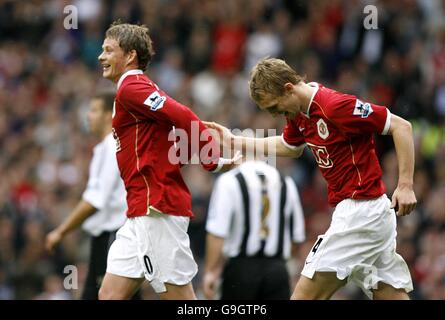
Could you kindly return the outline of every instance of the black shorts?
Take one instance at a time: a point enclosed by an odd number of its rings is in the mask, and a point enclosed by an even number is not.
[[[290,282],[288,270],[284,259],[247,257],[245,258],[233,258],[228,261],[224,267],[222,285],[222,292],[221,299],[224,300],[290,300]]]

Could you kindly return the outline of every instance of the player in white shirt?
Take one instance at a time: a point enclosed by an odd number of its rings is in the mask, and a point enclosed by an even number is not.
[[[59,226],[48,234],[46,238],[46,248],[50,251],[70,232],[81,226],[92,237],[88,275],[82,295],[82,299],[90,300],[98,298],[98,293],[106,268],[108,248],[114,240],[116,231],[123,225],[126,219],[125,213],[127,209],[125,188],[117,165],[116,154],[116,144],[112,134],[112,114],[114,102],[114,92],[100,92],[91,101],[87,118],[91,133],[102,140],[94,148],[89,170],[89,179],[85,190],[78,204]]]

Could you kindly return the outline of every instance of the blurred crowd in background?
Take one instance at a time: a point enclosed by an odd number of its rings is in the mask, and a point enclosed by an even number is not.
[[[445,0],[392,0],[388,1],[332,0],[308,1],[286,0],[128,0],[122,1],[102,0],[34,0],[26,1],[0,0],[0,299],[77,299],[82,288],[88,254],[88,237],[81,230],[68,236],[52,256],[44,251],[44,238],[70,211],[79,199],[85,186],[93,146],[97,141],[89,135],[85,120],[89,99],[96,90],[114,85],[103,78],[96,56],[100,55],[104,32],[112,21],[119,18],[126,22],[146,24],[150,29],[157,55],[146,73],[168,94],[192,108],[202,119],[220,122],[230,128],[275,129],[279,135],[285,121],[262,112],[249,100],[247,83],[250,69],[258,59],[267,56],[283,58],[307,79],[388,107],[391,112],[410,120],[413,125],[416,150],[416,165],[414,183],[418,206],[410,216],[398,218],[398,250],[409,265],[415,288],[412,299],[445,299],[445,107]],[[278,159],[277,164],[282,173],[292,176],[298,185],[306,219],[307,242],[299,247],[296,258],[289,262],[295,282],[305,257],[318,235],[324,233],[330,222],[332,210],[327,203],[327,189],[310,151],[306,151],[301,159]],[[189,229],[193,252],[199,264],[203,263],[205,239],[204,226],[211,188],[215,177],[197,165],[185,166],[183,172],[193,197],[194,218]],[[397,161],[391,137],[377,136],[377,144],[388,195],[396,188],[398,174]],[[372,3],[378,10],[378,30],[365,30],[363,7]],[[78,270],[79,289],[64,290],[64,267],[74,264]],[[78,10],[78,29],[64,29],[65,5],[74,5]],[[361,292],[348,286],[335,296],[339,299],[362,299]],[[201,297],[201,273],[197,274],[193,285]],[[152,292],[146,287],[144,298],[154,298]]]

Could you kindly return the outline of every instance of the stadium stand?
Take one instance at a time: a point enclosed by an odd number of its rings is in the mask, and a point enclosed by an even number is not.
[[[414,186],[418,202],[414,213],[398,221],[398,249],[409,265],[415,288],[412,299],[445,299],[445,116],[445,1],[434,0],[375,1],[378,12],[378,30],[364,30],[363,1],[329,0],[318,1],[212,0],[145,1],[139,0],[112,1],[72,0],[79,13],[78,29],[64,30],[64,7],[68,1],[48,0],[17,1],[0,0],[0,299],[78,299],[80,290],[63,290],[64,266],[76,265],[80,289],[84,280],[88,246],[81,231],[67,237],[54,255],[47,254],[43,247],[45,234],[59,224],[76,202],[85,186],[91,149],[95,142],[87,133],[85,118],[89,97],[97,90],[111,85],[102,79],[97,57],[100,53],[104,31],[114,19],[147,24],[153,36],[156,55],[147,73],[171,96],[192,107],[202,119],[220,122],[231,128],[282,128],[284,123],[260,112],[248,98],[247,81],[249,68],[262,56],[282,57],[308,79],[389,107],[392,112],[410,120],[413,124],[416,147],[416,166]],[[299,160],[279,159],[277,163],[281,172],[292,176],[300,188],[307,226],[307,237],[294,271],[295,276],[316,238],[329,225],[331,210],[327,203],[326,188],[308,151]],[[211,189],[215,176],[189,165],[183,172],[193,196],[194,219],[189,228],[193,251],[198,262],[203,263],[206,213]],[[390,137],[378,137],[377,144],[389,195],[397,182],[397,164]],[[362,294],[347,287],[336,295],[336,299],[362,299]],[[201,273],[197,274],[194,285],[199,296]],[[152,293],[147,288],[143,297],[152,298]]]

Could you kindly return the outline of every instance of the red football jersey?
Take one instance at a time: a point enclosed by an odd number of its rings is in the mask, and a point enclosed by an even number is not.
[[[191,195],[179,171],[182,164],[169,159],[169,152],[176,142],[168,137],[172,130],[184,129],[188,136],[188,145],[192,144],[192,121],[199,130],[199,136],[207,128],[191,110],[168,96],[140,70],[130,70],[123,75],[119,81],[115,99],[112,124],[117,146],[117,158],[119,169],[127,191],[128,217],[142,216],[149,214],[149,206],[163,213],[178,216],[193,216],[191,208]],[[215,146],[213,155],[209,147],[206,159],[199,158],[200,162],[206,170],[214,170],[217,166],[219,155],[219,146]],[[199,141],[199,152],[208,143],[216,144],[209,135],[206,141]],[[190,151],[188,159],[192,156]]]
[[[325,87],[316,83],[309,83],[317,89],[312,99],[307,113],[301,113],[293,120],[287,119],[287,124],[283,133],[283,141],[292,146],[297,146],[306,143],[311,150],[324,177],[328,184],[328,193],[329,203],[334,206],[341,201],[347,198],[356,199],[372,199],[384,194],[386,190],[381,178],[382,174],[376,153],[373,133],[387,134],[390,126],[390,111],[385,107],[365,102],[352,95],[344,94]]]

